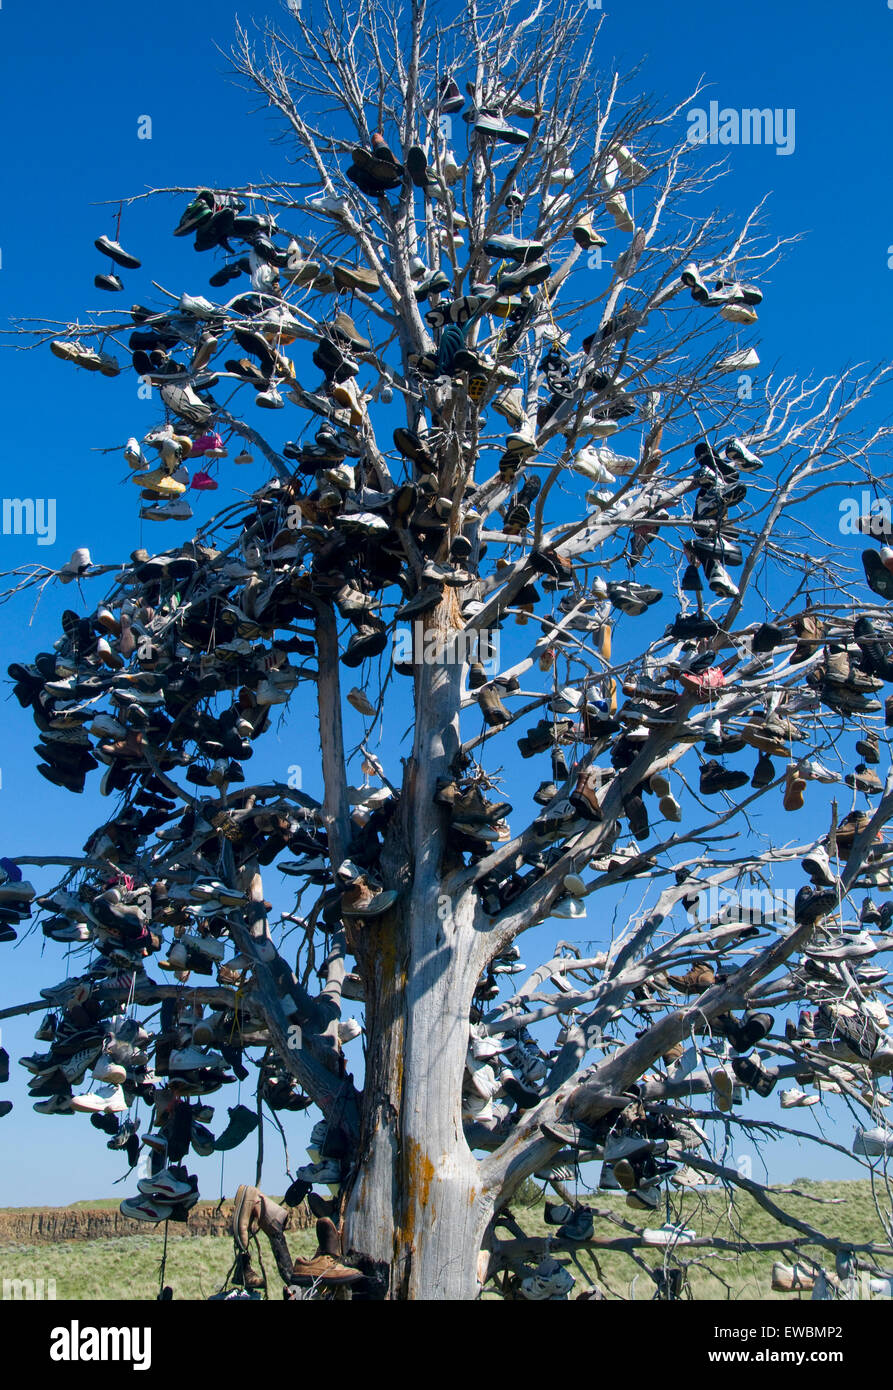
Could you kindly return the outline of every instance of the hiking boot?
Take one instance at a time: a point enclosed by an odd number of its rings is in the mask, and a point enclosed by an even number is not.
[[[875,772],[863,763],[856,765],[853,773],[847,774],[844,780],[851,787],[868,795],[879,795],[883,790],[883,784]]]
[[[504,705],[496,687],[492,685],[481,689],[476,698],[481,708],[486,724],[490,727],[500,727],[511,721],[511,715]]]
[[[323,1217],[317,1220],[317,1250],[312,1258],[299,1258],[294,1261],[293,1281],[300,1286],[316,1284],[323,1286],[349,1286],[363,1278],[362,1272],[346,1265],[341,1261],[341,1242],[337,1229],[329,1218]]]
[[[491,803],[486,801],[477,788],[473,788],[464,794],[454,796],[449,803],[453,819],[471,824],[488,824],[493,825],[502,820],[511,813],[512,807],[509,803],[503,802]],[[441,800],[439,792],[435,799]]]
[[[570,803],[578,815],[582,816],[591,821],[601,821],[603,817],[597,794],[601,782],[599,778],[593,774],[593,769],[587,769],[580,772],[576,785],[569,798]],[[644,820],[647,828],[647,813]]]
[[[864,760],[866,764],[876,765],[880,762],[878,733],[874,731],[870,731],[862,736],[856,743],[855,750]]]
[[[712,967],[705,963],[697,963],[683,976],[667,975],[667,979],[671,986],[686,994],[699,995],[715,983],[715,973]]]
[[[807,659],[817,651],[825,634],[825,629],[823,624],[811,614],[807,613],[793,621],[793,627],[798,639],[797,643],[790,659],[792,663],[799,663]]]

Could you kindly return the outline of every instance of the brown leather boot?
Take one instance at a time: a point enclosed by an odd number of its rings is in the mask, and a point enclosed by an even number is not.
[[[572,805],[578,814],[590,820],[599,821],[604,818],[597,797],[597,792],[600,782],[594,769],[587,769],[579,773],[576,785],[569,798]]]
[[[317,1223],[318,1250],[311,1259],[298,1258],[294,1263],[293,1282],[300,1285],[319,1283],[323,1285],[341,1286],[355,1283],[363,1277],[362,1272],[341,1263],[341,1243],[339,1234],[333,1222],[327,1218],[320,1218]]]
[[[264,1194],[258,1193],[260,1201],[259,1210],[259,1229],[270,1238],[281,1237],[289,1226],[291,1221],[291,1211],[287,1208],[280,1205]]]
[[[715,982],[715,973],[712,967],[705,963],[695,964],[684,976],[674,976],[668,974],[667,978],[670,985],[684,993],[696,995],[701,994]]]
[[[241,1253],[248,1253],[250,1238],[259,1229],[261,1209],[261,1195],[255,1187],[241,1184],[236,1193],[231,1221],[231,1230],[237,1250]]]
[[[240,1253],[237,1257],[236,1269],[233,1278],[233,1282],[247,1289],[261,1289],[266,1287],[266,1282],[262,1274],[253,1267],[249,1254]]]

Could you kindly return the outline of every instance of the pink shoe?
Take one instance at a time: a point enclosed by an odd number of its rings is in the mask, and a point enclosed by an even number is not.
[[[210,431],[193,442],[191,453],[193,457],[208,455],[215,457],[226,457],[226,452],[222,438],[216,431]]]
[[[682,673],[680,680],[687,693],[692,694],[703,700],[708,698],[711,693],[722,688],[725,684],[724,671],[719,667],[712,667],[700,674]]]
[[[196,490],[216,490],[219,484],[206,472],[202,471],[198,471],[193,476],[191,484],[192,488]]]

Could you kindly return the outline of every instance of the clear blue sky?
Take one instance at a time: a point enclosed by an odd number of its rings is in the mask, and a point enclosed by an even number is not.
[[[716,200],[740,214],[769,192],[768,223],[777,235],[805,234],[771,278],[761,314],[762,360],[802,374],[831,373],[850,362],[889,356],[893,226],[888,188],[893,13],[882,0],[856,5],[759,0],[738,11],[701,0],[670,7],[661,0],[606,0],[602,62],[643,63],[638,85],[661,99],[679,101],[703,75],[711,85],[698,104],[795,110],[796,148],[787,158],[766,147],[728,147],[730,173]],[[6,0],[0,12],[4,201],[0,222],[0,317],[70,319],[112,301],[93,289],[92,276],[103,267],[92,240],[115,229],[113,210],[101,202],[166,185],[238,185],[285,172],[287,145],[271,145],[272,117],[248,115],[255,102],[229,81],[225,57],[237,11],[230,3],[160,1],[151,7],[72,6],[57,0]],[[120,454],[101,454],[154,423],[154,406],[138,399],[132,373],[114,382],[75,371],[43,352],[25,353],[6,347],[0,356],[4,425],[5,496],[49,496],[57,501],[56,544],[38,548],[32,538],[0,537],[0,568],[35,562],[60,565],[75,546],[88,545],[97,563],[122,561],[136,545],[177,543],[187,531],[141,523]],[[85,1120],[34,1116],[24,1089],[24,1072],[13,1062],[13,1080],[0,1094],[16,1101],[14,1116],[0,1123],[0,1205],[57,1202],[111,1194],[122,1165]],[[93,823],[108,810],[95,789],[80,799],[48,786],[34,771],[32,724],[8,697],[0,769],[0,853],[77,852]],[[152,295],[151,278],[175,292],[205,293],[213,262],[170,234],[184,200],[156,199],[126,210],[120,240],[144,260],[144,271],[128,274],[126,303]],[[54,585],[34,613],[29,598],[0,608],[0,668],[47,647],[58,634],[58,615],[78,595]],[[2,946],[1,1003],[36,997],[37,988],[66,974],[62,948],[37,937],[17,950]],[[319,789],[297,711],[262,757],[281,776],[289,764],[302,763],[307,790]],[[812,1170],[817,1158],[785,1143],[769,1160],[773,1178]],[[35,1047],[27,1021],[4,1025],[3,1042],[14,1056]],[[222,1180],[217,1160],[196,1160],[204,1196],[216,1195]],[[229,1192],[254,1163],[231,1154],[222,1183]],[[520,795],[538,780],[529,763],[507,783],[510,795]],[[269,1187],[283,1186],[276,1144],[270,1136]],[[246,487],[248,471],[223,467],[224,485]],[[250,10],[258,20],[283,8],[263,0]],[[843,1176],[852,1165],[821,1160],[823,1173]],[[289,1124],[292,1158],[301,1147],[302,1124]],[[138,140],[139,118],[152,117],[152,140]],[[218,1095],[219,1128],[236,1097]],[[194,508],[200,521],[214,508],[206,496]],[[839,1134],[848,1143],[852,1125],[840,1116]],[[85,590],[92,605],[102,592],[95,585]],[[884,398],[874,418],[890,409]]]

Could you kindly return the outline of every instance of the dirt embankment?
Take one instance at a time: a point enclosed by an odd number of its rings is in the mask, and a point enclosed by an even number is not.
[[[36,1244],[60,1241],[90,1241],[160,1231],[161,1227],[127,1218],[114,1208],[73,1207],[69,1208],[46,1208],[34,1211],[9,1209],[0,1211],[0,1244]],[[219,1211],[212,1205],[198,1207],[190,1212],[186,1223],[170,1222],[169,1229],[170,1236],[228,1235],[230,1229],[231,1203],[225,1203]],[[304,1207],[292,1211],[291,1229],[302,1229],[311,1223],[312,1219]]]

